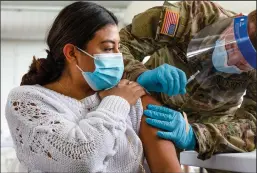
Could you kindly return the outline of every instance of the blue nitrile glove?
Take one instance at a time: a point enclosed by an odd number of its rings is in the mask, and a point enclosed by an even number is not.
[[[170,96],[180,94],[184,94],[186,93],[186,89],[185,89],[187,81],[187,79],[185,73],[181,70],[173,66],[166,64],[164,64],[154,69],[146,71],[140,75],[137,79],[137,83],[138,83],[142,86],[148,91],[161,92],[168,94]]]
[[[196,142],[196,138],[192,128],[190,124],[187,125],[189,129],[187,134],[186,129],[186,122],[181,113],[165,107],[153,105],[148,105],[146,110],[144,111],[144,115],[145,115],[150,118],[146,118],[146,122],[150,125],[160,129],[165,130],[166,131],[158,131],[157,134],[160,137],[171,141],[174,142],[177,147],[181,149],[192,150],[196,149],[195,148]]]

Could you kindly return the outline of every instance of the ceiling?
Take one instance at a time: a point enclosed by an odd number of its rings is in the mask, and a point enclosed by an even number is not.
[[[2,7],[7,6],[40,6],[63,7],[76,1],[1,1],[1,3]],[[132,2],[130,1],[90,1],[101,5],[107,8],[125,8]]]
[[[54,19],[58,14],[59,11],[64,7],[76,1],[1,1],[1,39],[10,39],[41,40],[45,38],[46,33],[49,29],[50,26]],[[117,17],[119,21],[123,21],[124,16],[124,12],[131,1],[91,1],[103,6],[108,9],[112,11]]]

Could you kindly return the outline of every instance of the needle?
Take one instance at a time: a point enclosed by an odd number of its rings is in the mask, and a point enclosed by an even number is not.
[[[196,73],[191,76],[190,77],[187,82],[187,84],[191,82],[196,76],[196,75],[200,73],[199,69]]]

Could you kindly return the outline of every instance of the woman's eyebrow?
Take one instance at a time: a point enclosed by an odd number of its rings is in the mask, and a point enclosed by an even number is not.
[[[115,44],[115,41],[111,40],[105,40],[99,43],[102,44],[108,42],[114,44]]]

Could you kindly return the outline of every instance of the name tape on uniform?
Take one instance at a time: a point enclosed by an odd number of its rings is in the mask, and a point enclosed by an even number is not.
[[[179,14],[168,9],[166,9],[165,12],[164,20],[163,21],[162,28],[160,33],[166,35],[170,36],[174,36],[178,25],[179,18]]]

